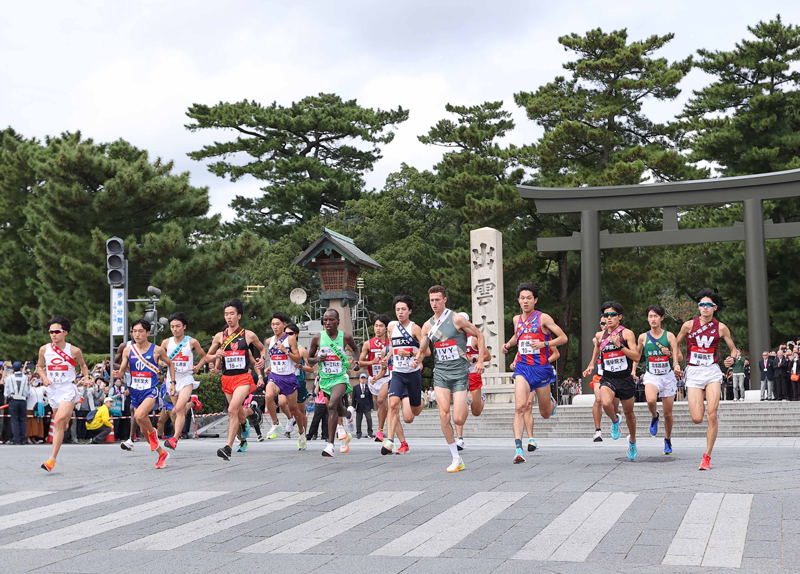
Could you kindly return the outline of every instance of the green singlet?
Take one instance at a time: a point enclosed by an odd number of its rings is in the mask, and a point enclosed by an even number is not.
[[[349,360],[345,351],[343,337],[344,333],[340,330],[335,340],[331,340],[326,331],[323,330],[320,334],[320,339],[319,343],[320,351],[325,357],[325,361],[319,363],[320,388],[325,394],[330,395],[333,387],[339,384],[345,384],[347,387],[345,394],[352,392],[347,371],[350,365]]]
[[[669,374],[673,368],[673,364],[672,357],[665,355],[664,351],[657,345],[653,343],[652,336],[649,331],[645,334],[646,341],[643,352],[647,362],[646,370],[651,374],[661,376]],[[657,340],[663,348],[670,350],[667,333],[665,330]]]

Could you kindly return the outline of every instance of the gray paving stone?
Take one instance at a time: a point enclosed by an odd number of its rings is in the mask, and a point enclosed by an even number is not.
[[[781,555],[781,541],[753,541],[749,540],[745,542],[744,556],[752,558],[771,558],[780,559]]]
[[[666,553],[668,547],[662,546],[646,545],[638,544],[633,546],[626,556],[624,561],[645,564],[651,564],[653,565],[660,564]]]

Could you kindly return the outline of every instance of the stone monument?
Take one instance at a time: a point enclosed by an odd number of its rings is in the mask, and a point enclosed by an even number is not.
[[[471,321],[484,335],[487,347],[491,355],[491,360],[485,364],[487,374],[506,372],[504,356],[500,348],[505,343],[504,324],[504,298],[502,233],[495,229],[486,227],[470,231],[470,238],[472,307]]]

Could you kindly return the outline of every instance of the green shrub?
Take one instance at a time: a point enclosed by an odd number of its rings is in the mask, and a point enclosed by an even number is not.
[[[201,382],[200,386],[196,389],[195,393],[203,404],[201,414],[222,412],[226,411],[227,406],[224,394],[221,388],[221,375],[214,375],[206,373],[195,375],[195,378]]]

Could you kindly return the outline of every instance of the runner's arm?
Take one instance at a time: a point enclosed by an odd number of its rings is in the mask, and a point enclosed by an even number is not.
[[[309,373],[314,373],[314,368],[308,365],[308,359],[309,357],[308,350],[301,346],[298,346],[301,356],[301,358],[305,359],[306,364],[299,367],[302,371]]]
[[[194,365],[193,372],[195,373],[199,372],[199,371],[206,362],[206,354],[202,347],[197,339],[193,338],[192,337],[190,345],[192,351],[200,357],[200,359],[195,367]]]
[[[516,335],[517,324],[518,325],[519,316],[514,316],[512,321],[514,330],[514,334],[509,341],[502,345],[502,352],[506,355],[508,352],[510,347],[516,346],[517,342]]]
[[[678,360],[680,356],[676,338],[674,334],[667,332],[668,343],[673,354],[673,369],[676,375],[676,376],[680,377],[682,373],[681,367]]]
[[[317,355],[319,348],[320,334],[316,334],[312,340],[310,345],[308,363],[309,365],[313,366],[320,362],[320,359]]]
[[[128,365],[128,355],[124,353],[121,358],[119,368],[116,372],[112,372],[112,376],[115,378],[121,378],[123,377]]]
[[[731,367],[734,361],[733,356],[737,353],[737,349],[734,343],[729,328],[724,324],[720,323],[719,327],[720,335],[724,340],[729,349],[730,353],[728,357],[724,360],[724,365],[727,367]]]
[[[682,361],[683,357],[681,353],[681,345],[689,333],[692,325],[692,321],[688,321],[683,324],[681,329],[679,333],[676,338],[676,346],[678,353],[676,357],[676,361]],[[687,351],[688,353],[688,346]]]
[[[638,363],[640,356],[636,347],[636,341],[634,333],[630,329],[625,329],[622,335],[627,345],[622,347],[621,350],[626,356],[635,363]]]
[[[254,366],[259,363],[264,367],[266,363],[267,352],[265,347],[258,337],[251,331],[245,330],[245,338],[248,344],[248,346],[252,344],[258,349],[260,353],[260,358],[254,362]],[[263,367],[257,367],[260,369]]]
[[[475,364],[475,372],[481,374],[485,371],[484,362],[487,360],[491,360],[491,356],[488,351],[485,344],[485,339],[482,332],[469,321],[459,314],[454,314],[454,324],[455,326],[474,338],[478,343],[478,350],[479,352],[477,360]],[[488,359],[484,358],[488,355]]]
[[[36,368],[42,380],[44,386],[49,386],[51,383],[47,377],[45,357],[45,353],[46,345],[40,347],[38,360]],[[5,378],[5,371],[2,376]]]
[[[416,337],[419,342],[420,340],[420,349],[425,348],[425,352],[424,357],[429,357],[431,354],[431,349],[429,344],[424,345],[422,344],[423,332],[422,328],[418,325],[415,324],[412,329],[412,336]],[[427,340],[427,333],[425,337]],[[426,323],[426,327],[429,325]]]
[[[541,321],[542,326],[547,328],[551,333],[556,335],[556,338],[546,342],[547,344],[542,343],[542,346],[546,346],[550,348],[560,346],[568,343],[568,337],[552,318],[547,314],[542,314]],[[534,343],[534,348],[537,348]]]
[[[429,323],[426,322],[425,326],[420,329],[420,335],[418,339],[420,347],[412,363],[412,368],[415,368],[414,362],[421,363],[424,356],[430,356],[429,345],[430,341],[428,335],[430,330]],[[428,350],[427,354],[424,353]]]
[[[557,348],[553,348],[551,351],[550,356],[548,360],[548,363],[554,363],[559,357],[560,359],[560,353]]]
[[[73,357],[77,363],[81,366],[81,372],[87,381],[89,377],[89,368],[85,362],[82,350],[74,346],[72,347]]]
[[[295,363],[299,363],[301,358],[301,357],[296,340],[296,337],[288,337],[289,345],[289,352],[287,353],[290,359]]]
[[[600,352],[598,342],[600,333],[597,333],[593,339],[594,347],[593,351],[593,355],[589,366],[583,371],[583,376],[588,377],[594,369]]]
[[[369,352],[369,341],[365,341],[362,346],[361,352],[359,358],[359,364],[363,366],[370,366],[380,361],[380,359],[370,360],[367,359]]]
[[[352,335],[350,334],[344,334],[343,340],[345,348],[349,347],[352,352],[354,360],[353,361],[353,370],[356,371],[360,370],[360,363],[358,359],[359,353],[358,347]]]
[[[157,347],[154,351],[154,357],[156,361],[160,360],[164,362],[167,366],[169,370],[170,377],[173,382],[176,380],[176,377],[174,365],[172,361],[168,356],[166,350],[161,347]]]

